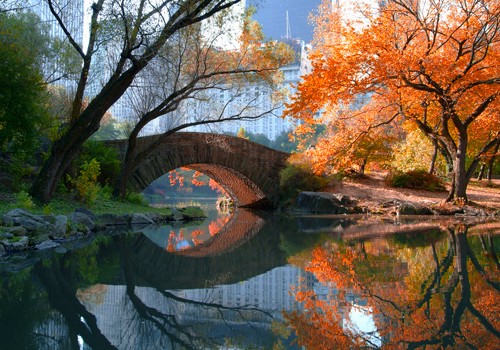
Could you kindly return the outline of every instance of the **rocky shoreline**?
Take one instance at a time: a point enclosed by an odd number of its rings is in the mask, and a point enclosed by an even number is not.
[[[68,215],[39,215],[33,214],[23,209],[13,209],[0,217],[0,256],[27,251],[41,251],[59,247],[61,243],[81,239],[102,231],[117,229],[124,231],[131,228],[154,224],[201,219],[206,216],[199,207],[186,207],[188,208],[174,209],[170,215],[164,215],[157,213],[132,214],[118,215],[110,214],[96,215],[89,210],[81,207]]]
[[[24,252],[36,252],[53,250],[69,242],[81,241],[87,238],[95,236],[101,232],[115,232],[140,231],[141,227],[156,224],[172,223],[200,219],[206,216],[199,207],[189,207],[178,209],[173,209],[170,214],[148,213],[137,213],[121,215],[108,214],[96,215],[86,208],[79,208],[69,215],[39,215],[33,214],[23,209],[13,209],[0,217],[0,257],[14,256]],[[372,201],[369,205],[359,199],[341,194],[326,192],[301,192],[298,197],[294,206],[285,210],[286,215],[346,215],[355,214],[387,216],[406,216],[421,215],[490,218],[497,220],[500,216],[500,210],[478,207],[435,204],[431,205],[423,205],[419,203],[398,200],[378,201]]]
[[[404,215],[428,215],[459,216],[500,217],[500,210],[470,205],[461,206],[442,203],[428,205],[424,205],[420,203],[400,200],[372,201],[368,206],[366,200],[362,200],[356,198],[337,193],[323,192],[301,192],[298,197],[295,205],[289,212],[299,214],[359,214],[382,215],[391,215],[395,216]]]

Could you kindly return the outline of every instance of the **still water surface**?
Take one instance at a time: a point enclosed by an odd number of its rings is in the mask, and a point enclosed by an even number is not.
[[[287,217],[239,210],[233,215],[210,212],[207,221],[187,226],[144,227],[136,232],[104,234],[83,247],[36,259],[32,265],[13,273],[0,268],[0,349],[7,349],[273,349],[299,349],[297,342],[309,349],[378,348],[468,348],[491,349],[500,348],[500,288],[498,255],[500,226],[498,222],[474,224],[451,220],[385,220],[356,217]]]

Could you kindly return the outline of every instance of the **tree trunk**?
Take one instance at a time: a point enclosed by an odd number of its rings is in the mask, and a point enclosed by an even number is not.
[[[127,149],[122,164],[121,170],[113,193],[115,197],[125,198],[127,193],[127,186],[130,178],[134,169],[135,160],[136,152],[137,138],[131,135],[128,140],[127,145]]]
[[[362,162],[360,166],[360,170],[359,171],[361,176],[363,176],[364,175],[367,162],[367,159],[366,158],[362,160]]]
[[[429,174],[433,174],[435,169],[435,165],[438,153],[438,143],[436,139],[432,139],[433,144],[434,148],[432,157],[429,169]]]
[[[75,124],[72,125],[65,135],[55,142],[51,150],[51,153],[34,182],[29,193],[35,198],[43,203],[49,202],[60,180],[70,165],[72,160],[77,156],[80,151],[83,144],[94,132],[98,130],[99,123],[94,122],[85,127]]]
[[[496,158],[496,154],[498,153],[500,146],[500,139],[499,139],[496,144],[493,151],[493,156],[489,159],[488,163],[488,167],[487,176],[488,181],[492,181],[493,166],[495,162]]]
[[[467,196],[466,191],[469,180],[467,177],[466,164],[466,148],[462,145],[466,142],[459,142],[459,149],[456,156],[454,163],[455,173],[454,171],[455,183],[455,187],[454,200],[458,200],[462,201],[467,202]]]
[[[485,167],[486,169],[486,164],[482,163],[481,164],[481,168],[479,170],[479,174],[477,174],[477,181],[481,181],[483,179],[484,171]]]

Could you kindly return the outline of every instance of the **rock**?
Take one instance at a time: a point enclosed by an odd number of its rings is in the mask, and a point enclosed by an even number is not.
[[[51,240],[46,240],[36,245],[35,248],[38,250],[44,250],[54,248],[60,246],[60,244]]]
[[[53,234],[58,237],[63,237],[67,234],[68,222],[68,217],[64,215],[57,215],[55,218],[55,222],[53,226],[54,230]]]
[[[97,218],[95,214],[91,211],[89,209],[83,208],[80,207],[80,208],[75,209],[75,213],[82,213],[86,215],[90,218],[95,222],[97,221]]]
[[[298,197],[296,203],[295,209],[299,211],[304,212],[318,214],[342,214],[350,212],[341,202],[347,203],[349,201],[348,197],[344,196],[339,200],[338,196],[331,193],[321,192],[301,192]]]
[[[7,252],[16,252],[23,251],[27,249],[28,249],[28,242],[29,240],[27,236],[24,236],[20,237],[14,237],[14,238],[10,240],[6,240],[2,241],[2,243],[4,247]]]
[[[13,209],[4,215],[3,221],[8,225],[13,225],[22,226],[28,230],[28,231],[32,231],[36,230],[38,226],[49,224],[49,221],[45,220],[44,216],[36,215],[30,213],[23,209]]]
[[[98,224],[101,226],[111,226],[124,225],[128,225],[128,215],[118,216],[120,215],[108,214],[98,215]]]
[[[416,203],[404,202],[399,205],[398,210],[398,211],[400,215],[430,215],[434,213],[428,208]]]
[[[0,246],[0,256],[1,256],[5,255],[6,251],[3,245],[1,243]]]
[[[157,223],[165,221],[165,216],[159,213],[156,213],[152,212],[150,213],[145,213],[144,215],[155,223]]]
[[[13,238],[15,236],[12,233],[8,232],[0,232],[0,240],[9,239]]]
[[[189,207],[184,207],[179,209],[179,212],[182,214],[183,220],[194,220],[199,219],[206,218],[206,216],[204,212],[200,207],[194,206],[187,206]]]
[[[68,218],[71,222],[75,223],[79,228],[78,231],[82,232],[88,230],[83,230],[83,231],[80,229],[82,225],[87,227],[89,231],[93,230],[94,229],[96,225],[94,221],[92,220],[90,216],[82,212],[79,212],[75,211],[75,212],[69,215]]]
[[[55,230],[54,225],[50,224],[40,225],[34,232],[36,237],[37,236],[54,236],[56,235],[56,231]]]
[[[135,214],[130,214],[129,219],[130,221],[128,222],[132,225],[147,225],[152,224],[155,222],[152,220],[144,214],[140,214],[134,213]]]
[[[185,218],[184,217],[182,213],[182,212],[175,208],[172,211],[172,217],[171,217],[173,221],[181,221]]]
[[[8,227],[7,230],[9,232],[13,235],[16,236],[25,236],[27,233],[27,229],[22,226],[15,226],[11,227]]]

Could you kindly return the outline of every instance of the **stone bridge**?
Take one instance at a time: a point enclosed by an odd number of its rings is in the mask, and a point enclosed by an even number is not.
[[[289,153],[277,151],[242,138],[208,133],[178,132],[167,138],[140,160],[140,162],[133,172],[133,176],[129,184],[134,190],[141,191],[156,179],[172,170],[181,167],[185,167],[202,172],[217,182],[224,188],[234,201],[237,207],[258,208],[270,208],[277,206],[279,198],[279,172],[285,166]],[[139,153],[145,150],[159,139],[159,135],[139,137],[137,143]],[[110,146],[116,147],[123,160],[127,145],[127,140],[114,140],[105,142]]]

